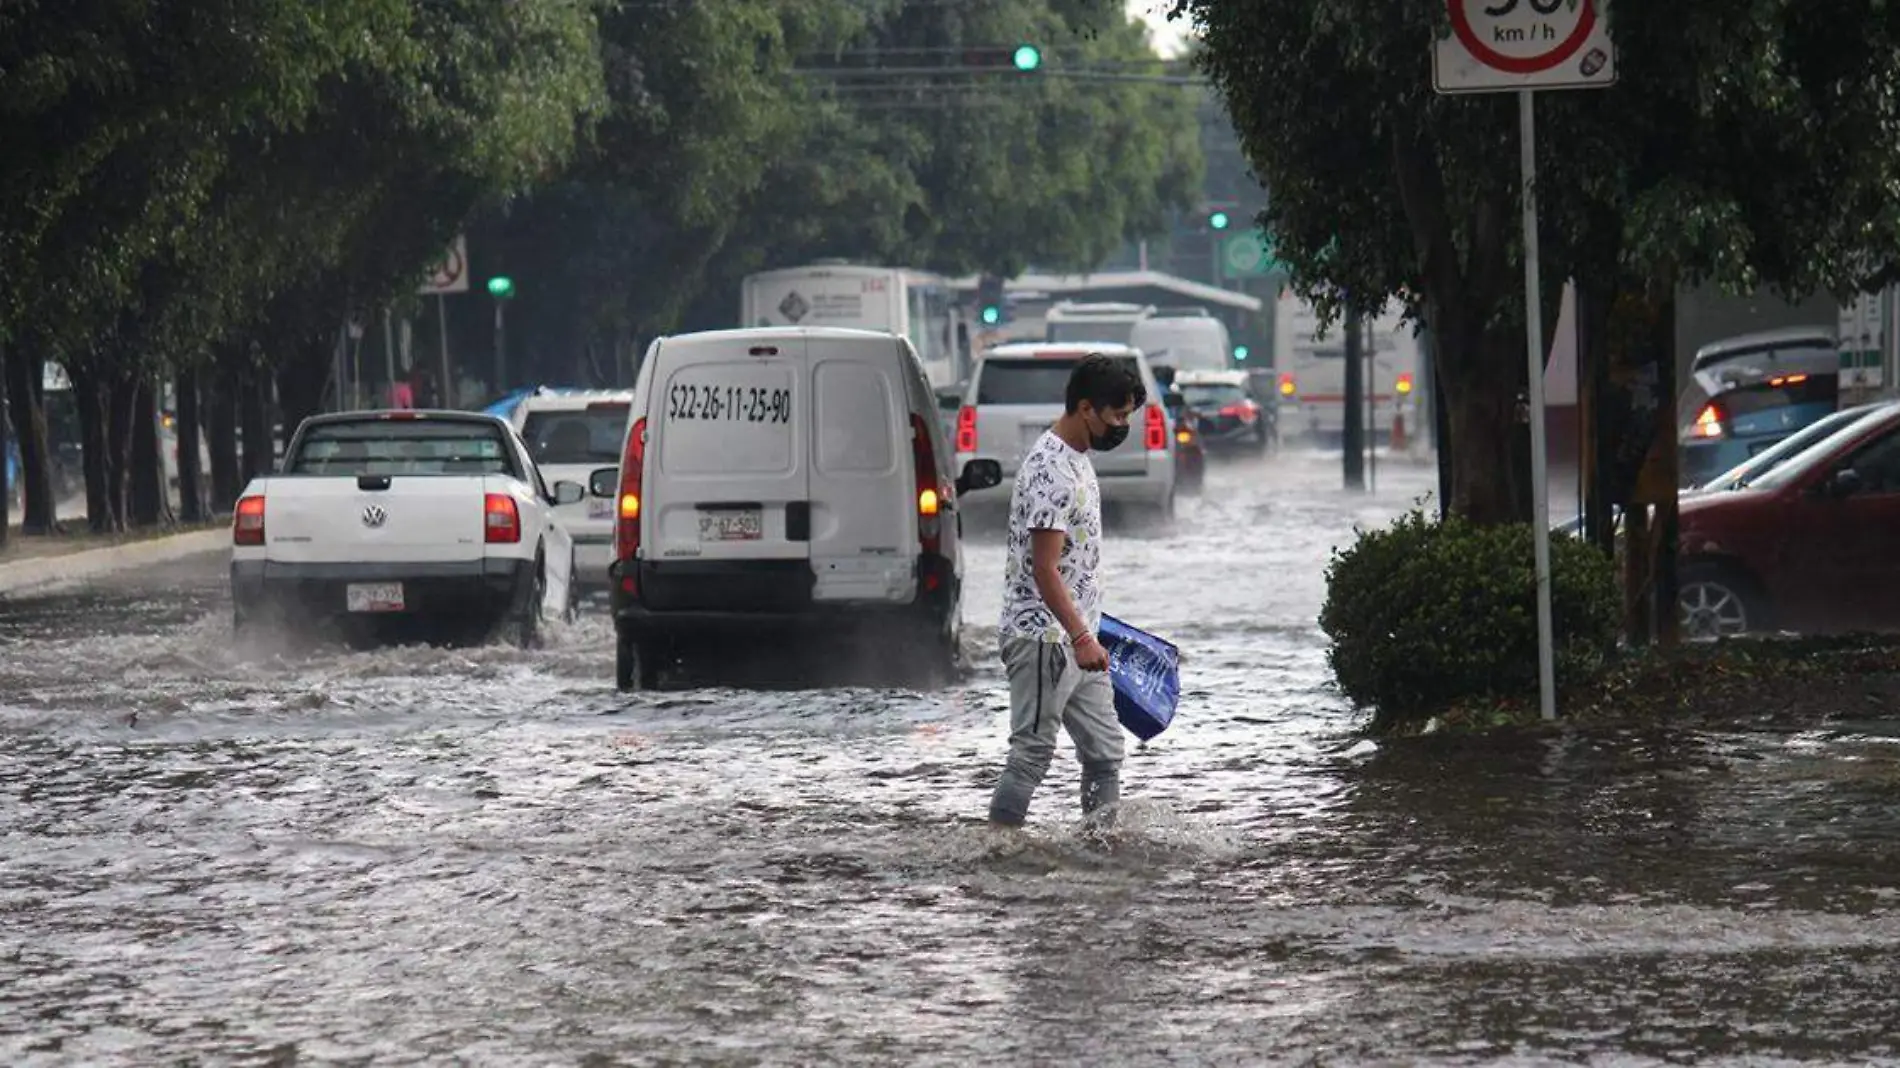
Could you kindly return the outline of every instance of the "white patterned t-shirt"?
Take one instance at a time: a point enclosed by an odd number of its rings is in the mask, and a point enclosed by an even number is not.
[[[1093,467],[1086,455],[1073,449],[1051,430],[1040,437],[1023,460],[1012,491],[1000,636],[1066,644],[1068,637],[1056,615],[1042,602],[1033,574],[1031,531],[1040,530],[1062,531],[1066,536],[1056,570],[1092,634],[1099,630],[1101,613],[1101,585],[1098,578],[1102,524],[1099,488]]]

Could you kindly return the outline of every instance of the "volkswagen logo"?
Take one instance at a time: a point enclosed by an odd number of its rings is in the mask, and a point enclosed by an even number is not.
[[[369,505],[363,511],[361,517],[362,522],[367,528],[381,528],[387,520],[388,515],[385,509],[378,505]]]

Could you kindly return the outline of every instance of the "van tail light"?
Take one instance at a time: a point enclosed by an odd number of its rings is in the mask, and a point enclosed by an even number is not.
[[[641,539],[641,516],[645,446],[647,420],[643,417],[635,421],[630,430],[620,468],[621,474],[616,510],[615,545],[615,558],[625,565],[637,557]],[[631,570],[623,568],[621,581],[623,592],[637,593],[636,580]]]
[[[974,453],[978,447],[977,418],[977,409],[971,406],[963,406],[958,413],[956,448],[959,453]]]
[[[1395,386],[1396,392],[1401,395],[1408,395],[1412,392],[1414,387],[1413,376],[1409,373],[1402,373],[1398,375]]]
[[[260,546],[265,544],[265,498],[262,494],[242,497],[235,506],[233,525],[233,544],[245,546]]]
[[[1694,421],[1692,432],[1695,437],[1712,439],[1722,437],[1725,433],[1723,418],[1724,414],[1718,405],[1712,403],[1707,405],[1699,412]]]
[[[1280,395],[1287,397],[1291,397],[1297,394],[1297,385],[1294,376],[1290,374],[1283,374],[1279,377],[1278,388]]]
[[[915,486],[921,553],[931,556],[941,555],[941,514],[947,504],[945,488],[940,485],[934,448],[922,416],[913,413],[911,418]]]
[[[490,493],[485,495],[484,539],[486,544],[515,544],[521,541],[521,525],[517,502],[508,494]]]
[[[1148,451],[1166,451],[1169,445],[1165,413],[1159,405],[1150,404],[1145,409],[1145,431],[1144,435],[1145,447]]]

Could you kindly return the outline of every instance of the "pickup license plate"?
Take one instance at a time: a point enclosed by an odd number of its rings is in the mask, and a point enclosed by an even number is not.
[[[707,512],[699,513],[699,541],[704,542],[715,542],[757,540],[762,538],[762,512],[757,509],[744,509]]]
[[[402,583],[353,583],[346,586],[346,601],[348,612],[401,612],[405,609],[404,592]]]
[[[614,515],[615,500],[610,498],[596,498],[589,498],[587,508],[587,514],[589,519],[599,519],[610,518]]]

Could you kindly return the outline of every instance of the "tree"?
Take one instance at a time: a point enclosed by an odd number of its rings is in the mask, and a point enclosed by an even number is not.
[[[1900,159],[1886,103],[1896,86],[1900,13],[1875,0],[1804,3],[1791,0],[1683,0],[1669,5],[1620,4],[1614,12],[1620,83],[1610,90],[1539,94],[1540,238],[1548,309],[1565,278],[1577,278],[1606,295],[1599,308],[1648,303],[1696,280],[1743,288],[1765,283],[1789,293],[1850,289],[1887,266],[1899,232],[1889,195]],[[1516,409],[1524,388],[1515,105],[1509,97],[1439,97],[1431,89],[1428,49],[1445,20],[1437,0],[1178,0],[1174,14],[1192,18],[1206,41],[1201,61],[1222,92],[1249,157],[1271,194],[1263,219],[1298,291],[1335,315],[1349,298],[1362,309],[1396,297],[1431,328],[1448,404],[1453,511],[1483,523],[1530,518]]]

